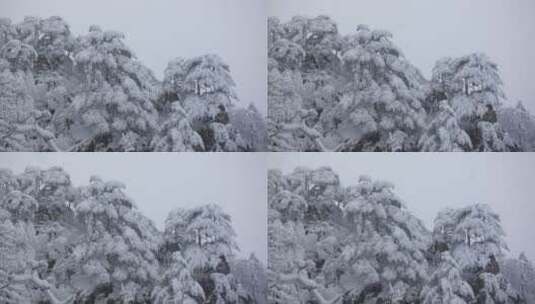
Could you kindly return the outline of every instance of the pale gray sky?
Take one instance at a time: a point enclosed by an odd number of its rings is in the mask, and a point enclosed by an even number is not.
[[[127,43],[142,62],[154,71],[156,76],[161,79],[167,63],[175,57],[191,57],[208,53],[216,53],[230,65],[232,76],[237,84],[236,90],[242,106],[253,102],[262,113],[266,113],[267,101],[267,39],[266,16],[267,10],[265,1],[257,0],[203,0],[187,1],[165,0],[99,0],[83,1],[61,0],[1,0],[0,5],[0,17],[9,17],[15,22],[21,22],[26,15],[45,17],[56,15],[63,17],[70,25],[72,30],[76,35],[87,32],[90,25],[96,24],[105,29],[117,30],[125,33]]]
[[[237,241],[240,248],[240,256],[247,257],[252,252],[267,265],[267,224],[266,153],[0,153],[0,168],[9,168],[15,173],[21,173],[28,166],[37,166],[45,169],[54,166],[62,166],[70,175],[75,186],[87,185],[91,175],[97,175],[106,180],[115,180],[126,184],[126,192],[135,202],[142,213],[155,222],[159,229],[163,229],[165,219],[169,211],[177,207],[187,208],[210,203],[218,203],[232,218],[233,226],[237,234]]]
[[[401,49],[409,60],[414,64],[429,78],[433,66],[437,59],[448,56],[456,57],[475,52],[484,52],[494,61],[499,64],[509,103],[515,104],[520,98],[531,111],[535,113],[535,86],[532,81],[535,77],[535,44],[532,39],[535,35],[535,1],[531,0],[454,0],[440,1],[418,0],[406,0],[400,1],[388,0],[269,0],[268,15],[280,17],[282,21],[288,21],[292,16],[303,15],[312,17],[321,14],[329,15],[337,22],[341,33],[346,34],[354,32],[358,24],[368,24],[374,28],[390,30],[394,35],[394,41]]]
[[[285,173],[292,172],[295,167],[302,166],[313,168],[329,166],[339,174],[342,184],[346,186],[356,183],[360,175],[370,175],[373,179],[391,181],[395,186],[395,192],[402,199],[413,214],[422,219],[428,228],[432,229],[433,219],[440,210],[446,207],[461,207],[476,203],[487,203],[500,215],[503,227],[506,233],[506,240],[513,256],[517,256],[523,250],[535,262],[535,186],[535,153],[298,153],[274,153],[269,156],[268,168],[280,169]]]

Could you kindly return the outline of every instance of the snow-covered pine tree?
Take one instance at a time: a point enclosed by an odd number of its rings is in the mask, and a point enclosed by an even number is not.
[[[327,148],[322,141],[322,134],[316,130],[310,122],[317,118],[317,112],[313,109],[305,109],[302,96],[304,90],[302,77],[299,71],[286,70],[281,72],[276,68],[270,68],[268,75],[268,123],[269,145],[268,149],[271,151],[327,151]]]
[[[218,207],[212,206],[182,211],[193,222],[184,222],[181,216],[175,215],[169,217],[179,221],[169,222],[163,236],[152,223],[137,211],[132,201],[124,193],[122,184],[110,182],[106,183],[97,178],[92,178],[89,186],[77,188],[72,185],[68,174],[61,167],[54,167],[44,170],[29,166],[23,173],[16,175],[8,170],[0,170],[0,303],[38,303],[42,301],[53,304],[70,303],[98,303],[112,301],[139,303],[151,301],[157,303],[226,303],[247,304],[254,300],[254,295],[242,286],[239,280],[234,277],[230,267],[236,247],[229,217]],[[203,252],[207,247],[205,258],[206,264],[199,267],[198,278],[206,280],[206,293],[194,278],[190,264],[181,256],[181,247],[192,234],[201,238],[202,248],[190,253],[190,259],[195,259],[194,253]],[[219,228],[232,238],[229,242],[213,238],[220,235]],[[255,275],[266,274],[260,264],[256,264]],[[248,282],[258,289],[260,284],[255,280]],[[188,231],[181,223],[194,225]],[[215,216],[225,219],[212,221]],[[219,254],[228,251],[227,257]]]
[[[156,126],[158,116],[152,100],[155,80],[153,75],[136,60],[134,54],[123,42],[124,34],[113,31],[103,31],[97,26],[91,26],[89,33],[79,38],[78,50],[74,55],[77,72],[83,76],[82,89],[76,94],[71,107],[71,119],[74,123],[73,127],[78,129],[77,136],[85,144],[79,149],[94,151],[143,151],[148,149],[148,142]]]
[[[318,71],[321,75],[321,70],[328,69],[337,69],[340,62],[339,54],[341,47],[341,39],[339,34],[337,24],[328,16],[324,15],[320,15],[313,18],[308,19],[306,25],[303,29],[302,36],[295,36],[294,41],[297,39],[302,39],[299,43],[303,46],[306,56],[304,62],[303,61],[305,71],[311,71],[313,76]],[[287,28],[292,28],[292,22],[289,23]],[[299,27],[299,18],[295,19]],[[322,88],[321,84],[318,88]]]
[[[33,70],[37,93],[35,97],[35,107],[39,112],[38,125],[53,133],[59,145],[66,149],[73,144],[70,134],[70,126],[72,122],[68,117],[68,109],[71,103],[74,89],[80,80],[74,72],[74,64],[73,53],[77,44],[75,38],[72,34],[68,24],[60,17],[55,16],[43,19],[27,17],[18,27],[26,30],[19,30],[21,40],[25,41],[35,49],[37,54]]]
[[[34,239],[35,234],[32,223],[37,207],[37,203],[34,198],[19,191],[17,185],[16,178],[10,171],[4,170],[1,173],[1,186],[2,190],[0,198],[0,301],[7,303],[29,302],[32,296],[31,292],[24,282],[15,282],[12,278],[16,275],[23,274],[29,268],[30,262],[34,260],[35,256]]]
[[[447,209],[440,212],[435,220],[433,233],[435,239],[439,239],[445,244],[462,271],[465,279],[471,286],[476,298],[477,303],[515,303],[521,299],[520,295],[516,292],[505,278],[500,269],[500,265],[503,260],[507,246],[504,240],[505,233],[502,229],[499,216],[491,210],[490,206],[483,204],[477,204],[457,209]]]
[[[338,262],[341,280],[352,281],[347,278],[368,278],[360,281],[353,288],[363,288],[366,284],[381,283],[383,288],[376,296],[393,301],[400,300],[412,293],[412,288],[421,288],[427,279],[427,261],[425,257],[425,251],[430,243],[430,236],[422,222],[411,214],[400,199],[393,193],[393,185],[380,181],[373,181],[368,177],[362,176],[357,185],[350,187],[344,209],[347,222],[352,233],[346,241],[342,253],[338,258]]]
[[[156,304],[196,304],[201,303],[205,299],[204,292],[199,283],[194,280],[187,265],[180,252],[176,251],[177,252],[168,253],[170,256],[169,260],[162,265],[164,270],[162,278],[159,281],[152,292],[152,301]]]
[[[287,176],[290,191],[302,197],[306,201],[305,216],[304,220],[307,225],[319,222],[324,222],[329,219],[336,221],[342,217],[342,213],[340,209],[341,203],[343,199],[343,194],[340,187],[340,181],[338,176],[330,167],[321,167],[313,170],[306,168],[300,167],[295,169],[292,173]]]
[[[40,277],[68,293],[73,293],[72,285],[69,278],[71,272],[75,267],[71,258],[72,249],[81,238],[82,229],[75,219],[74,207],[79,200],[79,191],[71,183],[70,177],[61,167],[54,167],[44,170],[29,166],[18,178],[19,184],[22,190],[36,199],[38,205],[33,222],[35,226],[37,246],[36,251],[38,260],[46,263],[47,267],[39,272]]]
[[[469,135],[459,126],[456,115],[446,101],[441,101],[439,107],[438,111],[434,116],[430,123],[426,126],[426,130],[419,141],[420,150],[427,152],[464,152],[471,151],[472,146]]]
[[[173,246],[181,249],[185,259],[192,270],[214,270],[223,256],[227,261],[233,256],[233,252],[238,249],[235,239],[235,233],[232,227],[230,216],[223,212],[221,208],[214,204],[209,204],[204,206],[186,210],[180,209],[176,209],[170,213],[166,221],[166,240]]]
[[[193,277],[203,289],[205,297],[205,303],[217,304],[222,303],[242,303],[245,294],[241,286],[231,273],[229,262],[234,256],[234,251],[239,249],[234,239],[235,233],[231,224],[231,218],[218,205],[210,204],[188,210],[178,209],[171,212],[166,220],[165,247],[181,251]]]
[[[21,23],[13,24],[8,18],[0,20],[0,110],[0,149],[6,151],[144,151],[156,148],[154,142],[170,134],[183,133],[182,138],[191,137],[191,132],[185,123],[176,124],[182,117],[172,117],[178,113],[171,111],[171,102],[178,101],[186,113],[188,123],[203,139],[204,150],[220,151],[262,150],[266,147],[252,147],[251,138],[256,138],[254,144],[263,145],[261,141],[264,135],[250,136],[252,132],[264,132],[263,117],[253,113],[254,123],[249,130],[250,122],[242,122],[246,117],[235,116],[231,123],[228,114],[235,110],[233,101],[237,99],[229,67],[216,55],[206,55],[188,59],[178,59],[169,64],[163,83],[158,80],[149,69],[142,65],[123,41],[125,35],[111,31],[103,31],[97,26],[92,26],[88,34],[76,37],[71,32],[68,24],[61,17],[53,16],[48,18],[26,17]],[[183,150],[181,145],[170,144],[165,149]],[[245,127],[247,132],[247,142],[240,134]],[[167,126],[159,131],[161,125]]]
[[[339,61],[333,49],[338,47],[338,34],[336,24],[326,16],[320,16],[316,18],[295,17],[287,23],[283,24],[276,18],[270,18],[269,25],[270,38],[268,48],[269,61],[268,66],[268,107],[270,146],[273,151],[323,151],[327,149],[322,141],[322,134],[314,128],[321,111],[333,102],[334,92],[330,74],[323,71]]]
[[[70,96],[68,90],[77,80],[72,74],[73,63],[71,56],[75,43],[75,38],[71,35],[68,25],[59,17],[52,17],[44,19],[33,17],[25,17],[23,21],[17,24],[11,24],[10,20],[2,24],[3,39],[0,48],[13,48],[13,42],[18,41],[24,49],[30,47],[34,50],[28,60],[21,60],[20,56],[9,56],[13,73],[17,69],[25,72],[27,80],[24,90],[33,100],[32,109],[26,113],[31,114],[36,125],[29,124],[25,130],[21,130],[21,134],[25,132],[30,139],[26,141],[32,142],[31,137],[45,137],[39,145],[32,144],[25,150],[58,150],[58,147],[48,147],[47,141],[64,136],[67,122],[65,118],[66,110],[70,102]],[[60,148],[70,143],[63,143],[62,138],[56,142]]]
[[[268,172],[268,251],[269,255],[268,290],[268,303],[422,303],[523,303],[525,296],[517,291],[523,282],[520,278],[515,286],[508,281],[511,275],[501,271],[505,246],[498,216],[487,205],[477,205],[456,209],[446,209],[437,216],[432,237],[422,222],[412,215],[394,192],[391,183],[373,181],[364,175],[355,186],[341,187],[337,174],[329,168],[310,169],[297,167],[292,173],[285,175],[275,169]],[[331,206],[330,211],[322,212],[320,206]],[[344,217],[330,216],[336,213],[336,207]]]
[[[47,263],[40,255],[39,249],[40,247],[33,221],[39,204],[33,197],[18,190],[12,190],[1,198],[0,205],[0,300],[4,303],[36,303],[42,301],[54,304],[62,304],[71,301],[74,297],[70,296],[61,301],[59,295],[58,286],[51,283],[41,275],[46,271]]]
[[[27,93],[26,84],[23,77],[16,73],[10,71],[8,62],[4,59],[0,59],[0,103],[1,107],[0,112],[0,130],[3,135],[0,140],[0,149],[3,151],[30,151],[34,149],[34,144],[30,139],[30,133],[26,131],[36,124],[32,114],[33,106],[33,98]]]
[[[60,16],[54,16],[43,19],[36,17],[27,17],[20,23],[16,25],[19,40],[34,47],[38,55],[36,74],[40,74],[46,70],[53,70],[57,71],[57,68],[69,68],[69,65],[72,65],[71,57],[75,44],[75,39],[71,33],[69,25]]]
[[[205,151],[236,151],[244,149],[244,143],[238,131],[229,124],[229,111],[234,107],[234,102],[237,98],[234,88],[235,84],[230,74],[230,68],[218,55],[211,54],[188,59],[178,58],[170,62],[165,72],[164,85],[164,101],[178,100],[186,113],[192,128],[202,137]]]
[[[252,253],[248,259],[239,259],[232,262],[231,269],[232,273],[241,285],[245,291],[256,304],[265,304],[267,300],[267,274],[265,270],[265,267],[256,256]]]
[[[432,274],[430,278],[422,289],[421,294],[422,304],[466,304],[473,303],[475,299],[471,286],[463,279],[461,270],[448,251],[441,253],[441,261],[437,269]]]
[[[303,109],[302,99],[300,91],[302,86],[302,80],[299,73],[289,70],[281,72],[276,68],[271,68],[268,73],[268,128],[269,136],[268,149],[271,151],[318,151],[323,150],[323,145],[320,140],[320,134],[316,131],[308,126],[305,121],[307,116],[311,113]]]
[[[298,70],[302,65],[305,57],[305,53],[302,47],[298,44],[289,40],[283,38],[279,38],[271,44],[270,44],[268,52],[269,52],[271,58],[275,60],[277,64],[276,66],[279,70],[283,71],[288,70]]]
[[[424,254],[429,242],[428,233],[422,223],[408,212],[386,183],[374,182],[364,177],[357,186],[342,188],[337,175],[329,168],[320,168],[316,170],[298,168],[286,176],[277,171],[270,171],[268,181],[269,223],[268,239],[269,255],[269,303],[299,302],[336,303],[340,301],[362,301],[366,298],[390,300],[415,298],[427,276],[427,264]],[[368,220],[368,225],[360,226]],[[357,204],[360,199],[363,205]]]
[[[5,151],[31,151],[35,150],[58,151],[59,149],[54,139],[54,134],[38,125],[38,120],[41,114],[36,110],[35,103],[35,98],[38,94],[34,83],[32,70],[37,54],[32,46],[17,40],[11,40],[0,47],[0,86],[1,90],[0,97],[0,132],[3,135],[0,140],[0,150]]]
[[[336,23],[326,16],[311,18],[297,16],[282,25],[278,19],[272,18],[268,23],[270,36],[268,49],[270,78],[268,97],[269,108],[284,107],[291,94],[282,94],[282,89],[272,89],[280,86],[288,90],[293,86],[297,110],[293,110],[292,118],[296,121],[280,121],[280,115],[269,115],[270,119],[278,124],[270,126],[269,137],[279,140],[280,134],[296,132],[293,136],[308,139],[300,146],[288,146],[294,150],[304,151],[309,150],[416,150],[416,137],[425,121],[425,111],[422,103],[425,96],[425,80],[419,72],[405,60],[401,53],[390,40],[391,35],[384,31],[371,31],[367,26],[359,26],[356,35],[341,36],[338,32]],[[294,82],[283,81],[277,86],[278,73],[294,74]],[[284,141],[280,146],[284,148]]]
[[[517,151],[535,151],[535,117],[525,108],[520,100],[515,107],[502,107],[497,111],[498,119],[498,123],[502,126],[504,131],[508,134],[512,142],[513,146],[510,150]]]
[[[161,125],[157,133],[152,140],[152,146],[154,151],[181,152],[204,151],[204,144],[200,135],[191,128],[187,115],[178,101],[171,103],[171,110],[165,121]]]
[[[420,72],[405,59],[401,52],[391,41],[392,36],[389,32],[380,30],[370,30],[366,25],[360,25],[356,33],[345,38],[342,57],[345,71],[349,80],[345,95],[340,102],[326,118],[325,124],[331,124],[330,129],[334,129],[337,135],[343,140],[352,140],[353,150],[380,150],[384,151],[409,150],[415,149],[414,136],[418,134],[424,123],[425,113],[422,102],[424,98],[423,89],[424,80]]]
[[[24,303],[29,303],[34,300],[35,294],[32,289],[31,282],[22,278],[26,275],[33,275],[33,270],[35,259],[35,233],[30,219],[22,220],[4,208],[14,203],[6,201],[16,199],[13,197],[6,197],[2,202],[2,206],[0,206],[0,302],[9,304]],[[31,210],[36,210],[36,204],[34,200],[30,206],[19,206],[22,208],[27,207]]]
[[[445,58],[438,61],[433,69],[432,81],[436,88],[445,96],[455,112],[461,126],[470,137],[474,151],[505,151],[510,142],[498,123],[496,113],[499,109],[505,96],[502,88],[503,84],[498,71],[498,66],[483,54],[476,53],[457,58]]]
[[[237,279],[231,274],[225,274],[216,272],[209,275],[214,284],[214,288],[210,296],[208,296],[208,303],[215,304],[250,304],[252,301],[250,297],[242,287],[239,283]]]
[[[470,137],[473,151],[497,151],[514,150],[518,148],[497,121],[496,113],[500,111],[501,101],[504,97],[498,66],[482,54],[473,54],[457,58],[445,58],[436,63],[431,81],[426,80],[418,70],[408,62],[397,47],[393,44],[391,34],[385,31],[373,30],[364,25],[357,26],[357,34],[339,35],[336,23],[327,16],[310,17],[296,16],[285,24],[275,17],[268,19],[268,130],[270,149],[274,151],[321,151],[326,150],[349,151],[410,151],[419,149],[418,141],[425,126],[436,117],[425,117],[434,113],[439,101],[446,100],[454,111],[457,123]]]
[[[237,131],[241,136],[247,151],[266,151],[267,139],[267,127],[263,117],[254,104],[252,103],[246,108],[233,108],[229,113],[229,122]]]
[[[525,301],[511,285],[502,274],[495,274],[487,272],[482,272],[479,276],[473,287],[476,294],[477,303],[494,304],[511,304],[522,303]]]
[[[82,200],[76,207],[77,217],[84,226],[85,231],[82,239],[73,250],[73,258],[78,266],[75,273],[71,279],[84,296],[86,301],[94,300],[100,297],[124,302],[137,301],[144,301],[148,299],[152,288],[151,284],[157,279],[159,266],[156,256],[157,248],[161,238],[152,222],[139,213],[131,199],[126,196],[123,191],[124,186],[115,182],[103,182],[99,177],[92,177],[89,186],[82,188]],[[98,282],[97,286],[92,282]]]
[[[532,261],[529,260],[523,252],[516,258],[507,258],[503,264],[503,274],[506,279],[525,301],[525,303],[535,303],[535,268]]]
[[[275,170],[270,170],[268,174],[268,259],[268,303],[276,304],[289,303],[298,303],[305,302],[309,297],[307,292],[303,292],[300,285],[290,279],[286,280],[282,278],[298,278],[304,275],[306,269],[304,241],[305,234],[303,222],[306,203],[302,197],[289,191],[289,184],[286,177],[279,171]]]
[[[443,240],[454,258],[463,270],[467,267],[474,267],[483,268],[488,264],[491,255],[500,260],[504,255],[503,250],[507,248],[504,238],[505,235],[500,222],[499,216],[491,210],[489,206],[484,204],[476,204],[464,208],[454,209],[446,209],[440,212],[435,219],[434,224],[434,238]]]

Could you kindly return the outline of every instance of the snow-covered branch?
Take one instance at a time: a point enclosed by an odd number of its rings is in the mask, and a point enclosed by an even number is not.
[[[27,134],[32,133],[37,135],[45,141],[54,152],[61,152],[62,150],[58,146],[55,141],[55,137],[52,132],[46,130],[40,127],[36,124],[10,124],[0,119],[0,126],[8,130],[3,134],[2,138],[6,138],[10,137],[15,134]]]
[[[72,303],[74,296],[69,297],[63,300],[58,299],[56,295],[54,294],[53,290],[55,290],[53,286],[47,281],[39,278],[37,271],[33,270],[32,274],[16,275],[12,277],[13,282],[31,282],[35,285],[47,295],[49,301],[53,304],[65,304]]]
[[[291,124],[285,124],[280,128],[286,131],[293,132],[297,131],[301,132],[311,139],[313,141],[320,152],[326,152],[331,151],[322,143],[321,138],[321,134],[316,130],[309,127],[304,124],[306,123],[295,123]]]
[[[309,290],[310,292],[320,304],[335,304],[341,299],[342,295],[336,296],[331,299],[325,299],[318,289],[322,287],[314,281],[308,278],[304,274],[300,273],[286,274],[276,274],[271,271],[270,276],[275,276],[279,282],[289,284],[298,284],[301,288]]]

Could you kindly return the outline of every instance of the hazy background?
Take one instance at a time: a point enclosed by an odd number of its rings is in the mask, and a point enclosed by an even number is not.
[[[126,43],[143,63],[153,70],[160,80],[163,76],[163,71],[170,60],[176,57],[192,57],[208,53],[217,53],[231,67],[231,74],[237,85],[236,90],[242,106],[253,102],[264,115],[267,105],[267,53],[266,2],[262,0],[203,0],[187,1],[165,0],[101,0],[83,1],[61,0],[0,0],[0,17],[9,17],[15,23],[22,21],[25,16],[31,15],[43,17],[58,15],[65,19],[71,27],[71,31],[76,35],[87,33],[90,25],[96,24],[105,29],[120,31],[126,33]]]
[[[15,173],[21,173],[28,166],[37,166],[44,169],[54,166],[62,166],[70,176],[74,186],[88,185],[90,176],[97,175],[106,181],[113,180],[120,181],[126,185],[126,194],[133,199],[142,213],[154,221],[158,228],[162,231],[168,212],[177,207],[187,208],[212,203],[220,205],[232,218],[233,226],[237,234],[237,242],[241,250],[239,256],[248,257],[252,251],[266,266],[267,256],[267,208],[266,153],[260,153],[0,153],[0,168],[9,168]]]
[[[328,166],[339,174],[342,184],[346,186],[357,183],[360,175],[369,175],[375,180],[384,180],[392,182],[395,186],[395,192],[405,203],[410,211],[422,220],[430,230],[433,226],[433,221],[438,212],[445,207],[461,207],[477,203],[485,203],[490,205],[492,209],[500,215],[503,227],[506,233],[506,239],[512,255],[516,256],[524,250],[531,260],[535,261],[535,186],[535,153],[311,153],[271,153],[267,167],[280,169],[285,173],[291,173],[297,165],[312,168]]]
[[[509,104],[515,105],[521,99],[531,112],[535,112],[535,86],[532,81],[535,77],[535,1],[531,0],[506,1],[502,0],[449,0],[445,1],[411,0],[398,1],[390,0],[269,0],[268,15],[279,17],[284,23],[297,14],[312,17],[322,14],[328,15],[337,22],[339,30],[342,34],[354,33],[358,24],[368,24],[373,28],[390,30],[394,36],[393,40],[401,49],[409,60],[420,69],[429,80],[435,61],[446,56],[456,57],[475,52],[484,52],[495,62],[499,64]]]

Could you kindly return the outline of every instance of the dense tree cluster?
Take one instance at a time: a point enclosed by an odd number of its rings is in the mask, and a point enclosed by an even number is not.
[[[179,58],[172,60],[167,66],[163,80],[159,81],[148,68],[143,65],[124,41],[124,35],[119,32],[104,30],[97,26],[91,26],[88,33],[75,37],[66,22],[59,17],[46,18],[26,17],[22,22],[14,24],[8,19],[0,19],[0,151],[261,151],[265,149],[265,120],[255,109],[235,106],[237,99],[229,66],[217,55],[205,55],[187,59]]]
[[[270,170],[268,177],[269,229],[268,234],[269,261],[268,272],[268,303],[371,304],[387,303],[410,304],[464,304],[495,304],[532,303],[535,272],[532,263],[523,255],[518,259],[507,258],[504,236],[499,217],[487,205],[479,204],[457,209],[446,209],[437,214],[432,231],[428,230],[419,219],[412,214],[402,200],[395,194],[393,185],[363,176],[354,185],[344,186],[340,183],[338,175],[328,166],[316,169],[298,168],[286,175],[276,170]]]
[[[510,258],[506,259],[503,270],[505,276],[513,285],[517,287],[518,292],[524,297],[527,303],[535,303],[535,266],[532,261],[527,258],[524,253],[521,253],[518,258]]]
[[[514,148],[518,151],[535,151],[535,117],[523,106],[522,102],[519,101],[515,107],[503,107],[498,112],[498,120],[505,130],[510,136],[515,146]]]
[[[49,169],[29,168],[17,175],[7,170],[0,170],[0,303],[88,303],[138,303],[175,304],[265,303],[267,278],[264,266],[252,255],[248,260],[236,257],[237,247],[230,217],[218,206],[214,204],[188,209],[176,209],[168,215],[164,232],[159,231],[152,222],[139,212],[135,204],[124,192],[124,185],[116,182],[106,182],[97,177],[92,178],[87,186],[74,187],[69,176],[62,168],[54,167]]]
[[[418,69],[411,64],[393,42],[391,33],[361,25],[357,26],[355,32],[345,35],[339,33],[335,22],[326,15],[312,18],[297,16],[285,23],[276,18],[269,18],[268,25],[268,119],[269,149],[274,151],[533,151],[535,127],[535,118],[525,110],[507,108],[501,104],[505,98],[497,65],[483,54],[472,54],[457,58],[445,58],[438,61],[433,69],[431,80],[425,79]]]

